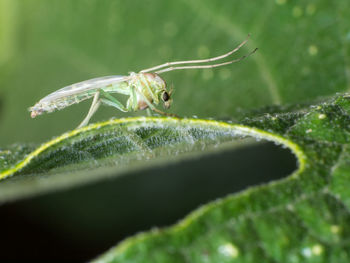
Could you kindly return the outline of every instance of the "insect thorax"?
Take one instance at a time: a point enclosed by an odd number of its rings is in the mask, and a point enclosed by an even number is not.
[[[149,103],[153,104],[158,105],[160,100],[160,96],[162,92],[166,90],[166,83],[161,77],[156,74],[152,73],[131,73],[130,76],[132,77],[129,82],[129,85],[135,88],[135,95],[131,94],[127,102],[127,108],[134,111],[146,109],[148,105],[145,99],[147,99]]]

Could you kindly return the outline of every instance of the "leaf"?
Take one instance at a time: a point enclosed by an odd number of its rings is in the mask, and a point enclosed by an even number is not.
[[[26,109],[44,96],[68,84],[94,77],[113,74],[125,74],[168,61],[209,57],[225,53],[251,33],[251,40],[236,56],[244,55],[257,46],[260,50],[243,62],[215,70],[173,72],[163,76],[169,85],[175,85],[174,105],[170,111],[182,116],[198,116],[202,118],[229,119],[255,130],[261,139],[270,134],[272,140],[286,140],[299,147],[307,158],[304,172],[299,171],[287,180],[254,189],[233,197],[235,206],[228,201],[218,201],[218,217],[215,203],[197,212],[213,217],[194,217],[184,221],[184,227],[178,227],[145,236],[149,243],[141,243],[137,238],[131,239],[114,252],[105,256],[118,257],[142,247],[143,251],[160,241],[160,251],[169,240],[177,241],[169,244],[174,261],[192,257],[206,260],[218,256],[214,252],[219,251],[219,262],[229,261],[230,256],[245,256],[247,262],[267,260],[273,263],[284,257],[284,262],[299,260],[335,262],[348,261],[347,224],[342,224],[347,218],[347,108],[346,98],[320,105],[321,109],[304,107],[311,102],[335,93],[349,91],[349,1],[308,1],[220,1],[200,0],[178,1],[156,1],[66,0],[38,1],[0,0],[0,146],[0,166],[3,174],[9,169],[19,169],[15,166],[36,148],[31,144],[18,144],[12,147],[3,147],[14,142],[42,142],[77,125],[87,110],[87,103],[31,120]],[[84,168],[87,163],[69,163],[68,157],[58,160],[58,155],[52,155],[54,162],[38,164],[51,156],[44,155],[60,150],[60,143],[37,154],[14,176],[0,183],[0,200],[5,201],[53,190],[66,188],[134,170],[144,171],[145,167],[167,164],[180,158],[197,157],[201,154],[200,142],[204,139],[204,150],[212,150],[216,142],[199,137],[198,145],[184,144],[176,141],[168,156],[170,160],[161,159],[157,155],[149,161],[138,160],[135,150],[128,159],[125,152],[116,172],[112,159],[100,160],[107,168],[100,167],[90,173]],[[213,225],[213,231],[208,231],[211,248],[204,247],[206,239],[185,224],[202,226],[222,219],[223,227],[216,232],[220,225]],[[105,109],[98,113],[94,120],[102,120],[113,116],[126,117],[112,109]],[[196,249],[179,251],[172,248],[193,240]],[[143,118],[144,123],[161,130],[165,128]],[[96,157],[82,154],[82,161],[90,162]],[[228,218],[233,215],[234,228],[226,227]],[[240,139],[228,136],[227,140],[234,144],[240,144]],[[220,137],[218,151],[227,144],[224,137]],[[80,135],[69,137],[61,143],[74,142]],[[226,202],[230,206],[221,213],[220,206]],[[232,124],[228,130],[233,134],[237,126]],[[224,242],[232,237],[236,238],[231,245]],[[162,253],[153,256],[163,262]],[[221,123],[211,123],[221,131]],[[171,234],[178,229],[184,236]],[[212,131],[206,124],[201,129]],[[181,154],[175,157],[177,147]],[[166,151],[161,147],[154,152]],[[267,111],[272,115],[260,115]],[[55,167],[56,160],[62,166]],[[332,191],[328,194],[327,184]],[[173,239],[165,239],[169,234]]]
[[[93,262],[109,263],[115,262],[230,262],[234,260],[238,262],[347,262],[350,258],[350,224],[350,216],[349,171],[350,113],[350,96],[344,95],[301,112],[264,115],[258,118],[246,119],[243,126],[231,124],[231,130],[237,132],[243,130],[252,136],[273,140],[290,148],[299,159],[299,169],[287,179],[267,185],[251,188],[247,191],[224,198],[203,206],[174,226],[164,229],[155,229],[150,232],[140,234],[124,241]]]
[[[15,167],[23,166],[19,172],[12,177],[27,180],[31,173],[41,172],[43,176],[33,176],[34,180],[52,180],[57,188],[57,179],[76,176],[69,171],[103,166],[116,166],[122,170],[126,160],[137,163],[142,167],[146,166],[145,156],[155,160],[172,156],[187,158],[186,152],[195,152],[199,149],[224,144],[238,137],[249,136],[259,139],[271,140],[290,148],[298,158],[299,169],[285,180],[261,186],[216,201],[203,206],[175,226],[165,229],[155,229],[128,239],[95,262],[122,262],[126,261],[139,262],[149,261],[156,262],[202,262],[206,260],[213,262],[223,262],[235,259],[244,262],[255,262],[259,259],[268,262],[287,262],[291,258],[304,262],[325,261],[346,262],[349,258],[349,215],[350,196],[347,189],[349,184],[347,159],[350,130],[350,96],[344,95],[315,106],[289,113],[273,114],[266,114],[253,118],[245,118],[240,125],[208,120],[161,118],[131,118],[96,124],[67,133],[37,148]],[[76,177],[75,183],[87,182],[99,173],[94,172],[86,177]],[[5,182],[2,186],[1,193],[8,187]],[[86,168],[86,162],[95,162]]]
[[[202,151],[208,153],[225,145],[232,147],[244,144],[243,136],[247,135],[264,138],[288,145],[288,142],[276,135],[240,125],[235,125],[211,120],[164,118],[152,118],[139,117],[135,118],[118,119],[96,124],[66,133],[45,143],[29,152],[30,147],[16,146],[11,149],[4,150],[1,160],[3,165],[0,171],[0,179],[5,179],[11,176],[14,181],[7,181],[0,186],[0,200],[6,200],[21,197],[28,195],[85,183],[92,181],[99,180],[111,175],[115,176],[136,169],[141,169],[151,165],[164,165],[194,156],[200,156]]]

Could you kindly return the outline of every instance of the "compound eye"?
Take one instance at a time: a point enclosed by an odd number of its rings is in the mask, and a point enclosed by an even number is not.
[[[164,102],[168,101],[170,99],[170,95],[165,91],[162,95],[162,98]]]

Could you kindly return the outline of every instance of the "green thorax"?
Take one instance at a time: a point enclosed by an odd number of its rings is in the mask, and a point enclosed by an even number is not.
[[[166,89],[166,84],[164,80],[155,74],[149,73],[143,73],[135,74],[131,74],[132,77],[129,82],[130,93],[130,97],[127,102],[127,106],[128,110],[132,111],[143,110],[149,107],[149,104],[158,105],[160,100],[161,93]]]

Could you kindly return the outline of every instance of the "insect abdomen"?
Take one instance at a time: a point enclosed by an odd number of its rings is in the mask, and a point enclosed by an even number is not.
[[[92,90],[83,94],[79,94],[68,96],[64,98],[58,99],[46,105],[43,105],[43,110],[48,112],[52,112],[56,110],[60,110],[64,108],[80,102],[90,98],[93,97],[96,92],[97,91]]]

